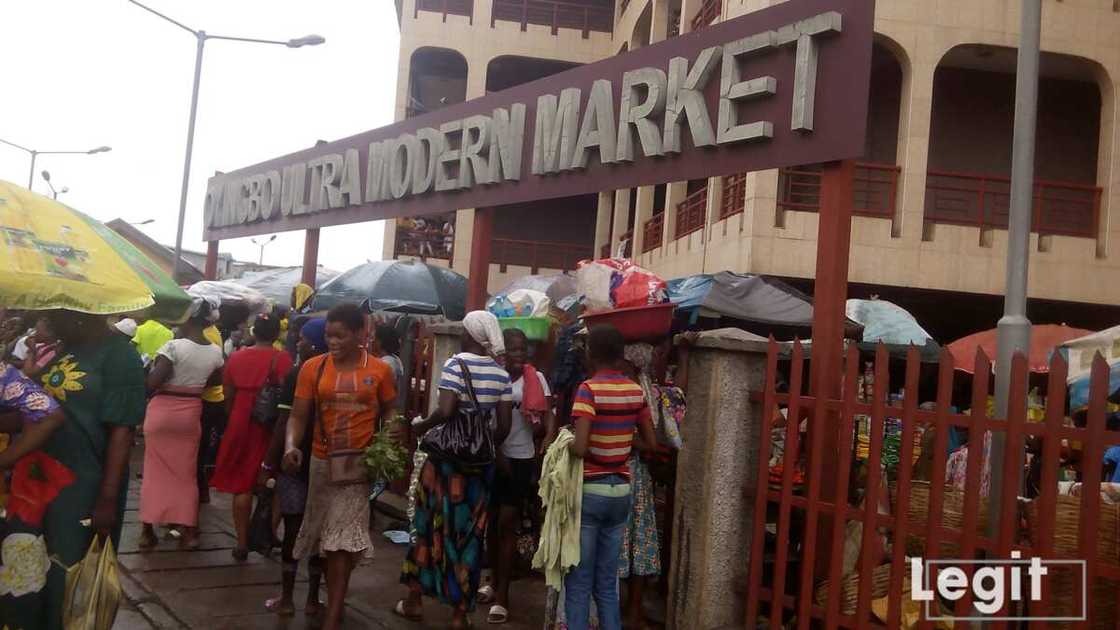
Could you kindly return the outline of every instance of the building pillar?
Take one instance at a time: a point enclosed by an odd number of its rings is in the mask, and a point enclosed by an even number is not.
[[[691,31],[691,23],[693,19],[698,12],[704,0],[681,0],[680,7],[680,22],[679,31],[682,36]]]
[[[601,251],[604,245],[608,245],[608,250],[611,242],[612,214],[614,193],[610,191],[598,192],[598,205],[596,219],[595,238],[594,242],[593,257],[597,258],[601,257]]]
[[[469,276],[470,267],[472,240],[475,213],[473,209],[458,210],[455,214],[455,232],[453,250],[453,258],[451,262],[451,269],[464,276]]]
[[[306,284],[314,288],[316,284],[320,230],[317,228],[305,230],[305,240],[301,281]]]
[[[933,95],[933,83],[936,61],[928,63],[910,64],[909,68],[904,67],[899,115],[896,161],[901,167],[899,178],[895,214],[892,226],[892,235],[915,243],[922,239],[924,228],[924,211],[928,165]],[[941,54],[928,58],[934,60],[941,59]]]
[[[387,260],[396,259],[396,251],[397,219],[388,219],[384,221],[384,230],[382,260]]]
[[[666,190],[665,213],[663,240],[663,248],[667,248],[675,239],[677,220],[677,212],[678,206],[687,196],[688,183],[686,182],[675,182],[668,185]]]
[[[432,373],[427,383],[434,383],[438,384],[441,371],[446,361],[457,353],[461,351],[461,340],[464,329],[461,322],[441,322],[430,326],[434,339],[431,366]],[[434,412],[438,407],[439,388],[431,385],[428,389],[428,409]]]
[[[655,186],[644,186],[637,189],[637,200],[634,224],[632,230],[633,234],[632,245],[632,257],[636,259],[641,256],[644,250],[645,242],[644,236],[646,222],[652,218],[655,190]]]
[[[631,189],[619,189],[614,192],[614,211],[611,244],[611,258],[617,254],[624,235],[630,227],[629,218],[629,208]]]
[[[724,329],[701,333],[688,353],[688,420],[681,425],[681,436],[687,446],[679,451],[672,526],[667,627],[671,630],[714,630],[718,628],[743,627],[749,555],[755,515],[753,501],[743,490],[755,488],[759,440],[769,438],[761,436],[762,404],[751,401],[750,393],[763,391],[767,354],[766,342],[738,330]]]
[[[220,240],[207,241],[207,249],[204,273],[204,280],[214,281],[218,279],[217,270]]]
[[[703,250],[700,273],[708,273],[708,250],[710,242],[714,234],[714,227],[718,219],[720,210],[722,193],[722,177],[709,177],[707,184],[707,189],[704,226],[700,232],[702,239],[702,246]]]
[[[651,23],[649,44],[653,44],[662,41],[668,37],[668,32],[670,15],[669,13],[670,9],[668,0],[653,0],[651,11]]]
[[[491,255],[491,244],[494,208],[482,208],[474,210],[474,221],[471,240],[469,272],[468,277],[468,292],[467,311],[484,309],[487,298],[487,294]]]

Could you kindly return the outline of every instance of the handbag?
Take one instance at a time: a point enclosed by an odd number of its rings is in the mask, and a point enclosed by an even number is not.
[[[369,484],[368,470],[363,461],[364,449],[338,449],[332,448],[332,441],[328,438],[326,426],[323,419],[324,415],[319,408],[319,387],[329,356],[320,363],[317,375],[314,393],[314,407],[316,414],[316,423],[318,424],[322,442],[327,449],[328,471],[328,480],[331,485]]]
[[[69,630],[111,630],[123,595],[119,579],[117,561],[111,540],[95,535],[83,559],[66,570],[64,600],[62,614],[63,626]]]
[[[460,468],[480,468],[488,466],[495,461],[495,448],[490,425],[491,413],[481,411],[468,367],[461,359],[457,359],[472,407],[466,410],[460,403],[456,416],[449,419],[443,424],[428,431],[421,440],[419,448],[433,458],[454,464]]]
[[[278,353],[272,357],[266,382],[259,391],[253,405],[250,416],[251,420],[271,430],[275,425],[278,419],[278,404],[282,395],[282,386],[276,382],[275,375],[276,362]]]

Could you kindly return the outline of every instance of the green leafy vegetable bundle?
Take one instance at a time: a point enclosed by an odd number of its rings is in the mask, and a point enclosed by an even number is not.
[[[372,443],[365,451],[363,459],[368,469],[371,480],[390,482],[404,477],[409,456],[407,451],[396,442],[388,430],[383,428],[377,435]]]

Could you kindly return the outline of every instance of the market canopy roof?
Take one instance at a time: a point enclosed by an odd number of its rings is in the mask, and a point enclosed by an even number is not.
[[[670,299],[680,310],[696,312],[699,316],[714,317],[726,317],[745,321],[784,326],[807,327],[812,326],[813,310],[812,299],[781,280],[761,275],[736,273],[724,271],[714,274],[699,274],[671,280],[667,282]]]

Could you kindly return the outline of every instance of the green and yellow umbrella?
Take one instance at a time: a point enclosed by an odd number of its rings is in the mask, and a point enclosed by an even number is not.
[[[189,307],[191,299],[163,270],[118,234],[101,223],[63,204],[0,179],[0,305],[13,309],[39,310],[61,308],[94,314],[117,314],[149,309],[152,318],[173,322],[183,320]]]

